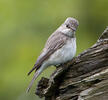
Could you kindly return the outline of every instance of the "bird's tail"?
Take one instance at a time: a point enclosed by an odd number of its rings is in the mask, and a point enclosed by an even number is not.
[[[35,64],[33,68],[28,72],[28,77],[35,69],[37,71],[41,66],[42,65]]]
[[[32,86],[32,85],[36,79],[43,71],[47,66],[47,64],[45,63],[41,65],[40,68],[36,69],[36,72],[35,72],[31,82],[30,83],[28,87],[26,92],[30,92],[29,91]]]
[[[38,69],[35,73],[32,79],[32,80],[29,85],[26,92],[30,92],[29,91],[37,77],[41,74],[41,71]]]

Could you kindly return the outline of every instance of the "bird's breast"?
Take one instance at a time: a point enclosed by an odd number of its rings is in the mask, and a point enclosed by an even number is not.
[[[75,56],[76,50],[76,38],[72,38],[72,39],[67,40],[66,44],[61,48],[59,49],[50,56],[49,60],[48,60],[50,64],[55,65],[59,64],[64,63],[70,60]]]

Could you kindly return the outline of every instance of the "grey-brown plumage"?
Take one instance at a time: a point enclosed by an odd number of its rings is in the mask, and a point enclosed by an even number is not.
[[[73,57],[76,51],[76,43],[75,32],[78,26],[78,21],[75,19],[70,17],[68,18],[67,18],[65,22],[49,37],[47,41],[43,50],[37,60],[36,63],[33,68],[29,71],[28,75],[30,75],[33,70],[35,70],[35,73],[33,78],[27,90],[28,92],[31,87],[34,81],[44,69],[51,65],[55,65],[63,63],[73,58]],[[68,56],[66,53],[65,55],[65,52],[69,52]],[[69,50],[72,49],[73,49],[73,52]],[[73,42],[72,45],[71,47],[71,42]],[[70,54],[74,53],[73,55]]]
[[[27,74],[30,75],[30,74],[35,68],[37,70],[45,60],[49,58],[49,56],[53,53],[58,49],[59,49],[65,44],[67,39],[69,38],[63,35],[65,34],[63,34],[59,32],[60,33],[55,32],[55,34],[51,35],[51,38],[50,36],[46,44],[44,49],[43,50],[41,54],[38,58],[36,63],[33,68],[34,69],[30,69],[32,70]],[[45,51],[47,51],[44,55],[43,52]],[[53,39],[53,37],[54,37],[54,38]],[[36,66],[37,66],[37,67],[36,68]]]

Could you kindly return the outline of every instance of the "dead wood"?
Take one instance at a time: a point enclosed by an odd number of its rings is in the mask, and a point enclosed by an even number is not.
[[[71,61],[59,66],[56,70],[51,76],[50,79],[42,78],[39,82],[36,90],[36,94],[41,97],[45,97],[45,100],[108,100],[108,27],[107,27],[95,44],[91,47],[80,54]]]

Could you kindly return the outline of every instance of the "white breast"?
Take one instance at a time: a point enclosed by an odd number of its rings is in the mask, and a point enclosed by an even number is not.
[[[72,39],[67,41],[67,42],[63,47],[58,50],[53,54],[52,54],[48,60],[49,64],[51,65],[55,65],[59,64],[64,63],[70,60],[75,56],[76,50],[76,38],[72,38]]]

